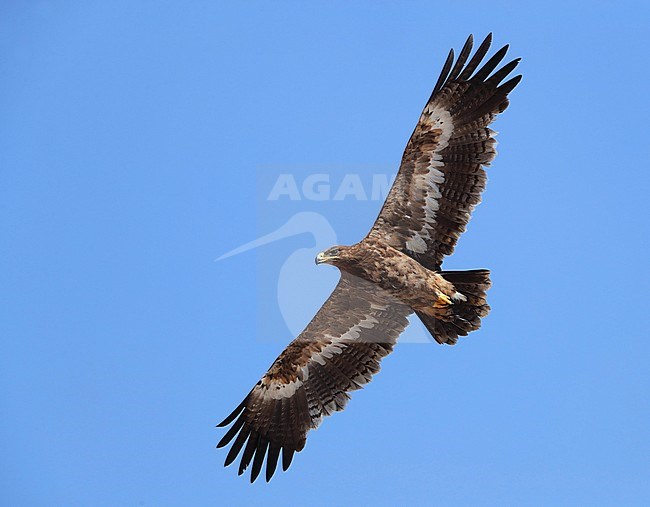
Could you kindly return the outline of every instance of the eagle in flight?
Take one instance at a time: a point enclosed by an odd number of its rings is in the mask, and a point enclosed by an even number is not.
[[[339,268],[341,277],[335,289],[302,333],[284,350],[236,409],[218,427],[233,424],[216,447],[223,447],[233,442],[224,464],[229,466],[244,449],[238,471],[241,475],[252,462],[250,481],[257,479],[266,457],[266,481],[274,475],[281,453],[283,471],[288,468],[295,452],[303,450],[308,430],[318,428],[323,417],[344,409],[350,392],[363,387],[379,369],[381,360],[391,352],[399,336],[408,324],[407,317],[415,313],[438,343],[452,345],[461,337],[477,329],[490,309],[486,301],[486,292],[490,285],[489,270],[441,271],[442,258],[452,253],[459,237],[465,228],[486,184],[486,168],[495,157],[495,132],[488,127],[509,104],[508,95],[521,80],[521,74],[503,82],[518,64],[519,57],[496,70],[507,53],[507,44],[481,66],[493,40],[490,33],[471,57],[474,38],[470,35],[456,60],[451,49],[439,78],[405,149],[398,174],[376,221],[366,237],[356,245],[332,247],[316,256],[316,264],[327,263]]]

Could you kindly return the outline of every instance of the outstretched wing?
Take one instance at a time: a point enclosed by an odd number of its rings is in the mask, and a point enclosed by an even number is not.
[[[343,409],[349,397],[348,393],[365,385],[378,370],[381,359],[390,353],[399,335],[408,324],[407,317],[412,311],[375,285],[343,272],[342,277],[334,291],[306,328],[280,355],[244,400],[219,426],[233,425],[216,447],[223,447],[235,439],[225,461],[225,466],[231,464],[244,447],[239,469],[240,476],[252,461],[251,483],[258,477],[266,456],[266,481],[270,480],[276,468],[281,450],[283,470],[287,470],[295,452],[304,449],[307,431],[318,427],[323,417]]]
[[[485,168],[496,156],[495,132],[488,128],[498,114],[508,107],[508,93],[520,82],[521,74],[501,84],[517,65],[520,59],[513,60],[490,75],[505,57],[508,47],[504,46],[477,71],[490,46],[493,37],[489,34],[468,62],[474,40],[470,35],[455,63],[452,48],[431,96],[406,147],[398,174],[385,203],[369,235],[386,242],[417,260],[429,269],[439,270],[444,256],[451,254],[459,237],[466,227],[473,209],[480,201],[486,182]]]

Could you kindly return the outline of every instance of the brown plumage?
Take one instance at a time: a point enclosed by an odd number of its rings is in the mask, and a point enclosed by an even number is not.
[[[521,79],[520,75],[502,83],[517,65],[519,58],[494,71],[505,57],[508,45],[501,49],[477,71],[491,44],[490,34],[469,59],[474,39],[469,37],[455,62],[452,50],[405,150],[397,177],[377,219],[367,237],[355,245],[333,247],[317,256],[316,262],[333,264],[340,269],[341,278],[336,288],[306,328],[280,355],[243,401],[219,426],[234,423],[219,443],[218,448],[233,442],[224,465],[232,463],[243,450],[239,468],[240,475],[252,463],[251,482],[257,478],[266,459],[266,481],[274,474],[281,454],[283,470],[287,469],[295,452],[303,449],[308,431],[317,427],[324,416],[343,409],[349,397],[348,393],[366,384],[379,369],[381,359],[391,352],[398,337],[408,324],[407,317],[415,312],[438,343],[452,344],[480,326],[481,320],[489,311],[485,294],[490,285],[489,270],[441,271],[442,259],[452,252],[484,190],[486,181],[485,167],[495,158],[495,133],[487,127],[508,105],[507,95]]]

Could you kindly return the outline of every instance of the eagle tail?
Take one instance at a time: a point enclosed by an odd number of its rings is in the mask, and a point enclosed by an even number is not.
[[[491,284],[489,270],[483,270],[453,271],[445,271],[439,272],[445,279],[453,284],[458,292],[464,296],[464,300],[456,297],[452,306],[453,316],[449,321],[440,320],[420,312],[416,313],[435,340],[439,343],[452,345],[457,342],[459,336],[465,336],[470,332],[479,328],[481,324],[481,318],[486,316],[489,312],[490,308],[487,302],[486,293]]]

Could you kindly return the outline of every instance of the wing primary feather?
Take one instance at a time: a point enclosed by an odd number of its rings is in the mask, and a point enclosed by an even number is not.
[[[248,466],[251,460],[256,449],[259,438],[259,434],[255,431],[251,431],[250,435],[240,462],[239,470],[238,471],[238,475],[242,475]]]
[[[269,482],[275,472],[279,456],[281,450],[281,446],[275,442],[271,442],[269,446],[267,461],[266,472],[266,482]]]
[[[521,60],[521,58],[516,58],[504,66],[492,75],[489,79],[490,82],[496,84],[500,83],[510,72],[516,68],[518,64]]]
[[[520,74],[507,81],[501,85],[497,88],[496,92],[505,96],[510,93],[521,80],[523,76]]]
[[[464,45],[454,66],[448,78],[449,82],[456,80],[459,75],[471,52],[473,45],[473,36],[474,35],[470,34]]]
[[[487,53],[491,45],[492,39],[492,33],[489,33],[478,48],[476,52],[467,65],[459,77],[459,80],[464,81],[468,80],[474,71],[478,66],[484,57]]]
[[[223,447],[229,443],[235,435],[236,435],[243,425],[245,421],[244,414],[242,414],[235,423],[218,443],[217,448]]]
[[[217,427],[223,427],[229,425],[239,414],[245,407],[248,400],[248,395],[235,409],[231,414],[224,419],[221,423],[217,424]]]
[[[472,79],[479,81],[484,81],[488,76],[497,66],[501,62],[505,56],[509,48],[509,44],[506,44],[489,59],[480,70],[476,73]]]
[[[267,438],[263,436],[260,436],[254,458],[253,463],[251,470],[250,482],[253,483],[257,478],[261,470],[266,452],[269,444],[269,442]]]
[[[285,446],[285,447],[282,448],[282,465],[283,471],[286,471],[289,467],[292,461],[293,457],[295,451],[292,449]]]
[[[454,58],[454,53],[453,48],[451,48],[442,70],[437,82],[432,93],[431,97],[435,96],[436,93],[438,93],[445,83],[452,66]]]
[[[251,430],[249,426],[245,425],[234,442],[226,457],[224,464],[225,467],[229,466],[236,458],[247,439],[249,435]]]

